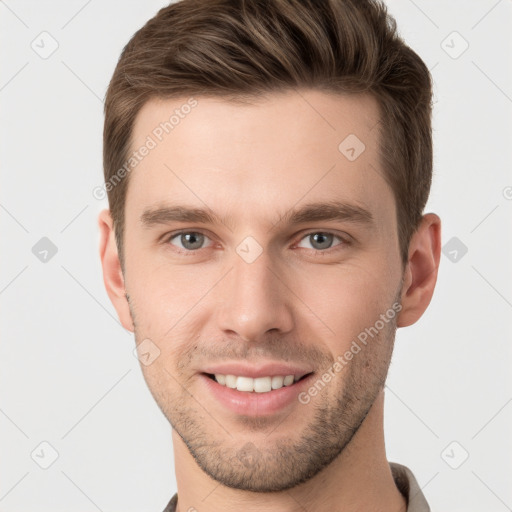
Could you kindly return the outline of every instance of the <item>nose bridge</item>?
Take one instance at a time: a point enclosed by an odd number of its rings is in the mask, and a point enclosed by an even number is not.
[[[253,240],[247,239],[237,247],[236,252],[233,256],[233,268],[227,277],[223,290],[223,299],[219,314],[219,327],[225,331],[231,331],[248,341],[254,340],[271,330],[286,332],[292,329],[292,316],[290,308],[287,302],[286,288],[277,276],[277,265],[272,260],[271,255]]]

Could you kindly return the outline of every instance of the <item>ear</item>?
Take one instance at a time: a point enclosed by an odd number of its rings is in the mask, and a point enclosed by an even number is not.
[[[414,324],[422,315],[427,308],[432,298],[437,278],[441,249],[441,220],[436,214],[430,213],[423,216],[420,225],[410,240],[408,260],[405,271],[402,289],[402,308],[397,319],[397,327],[404,327]]]
[[[103,280],[108,295],[113,305],[124,328],[132,332],[134,331],[134,327],[126,295],[125,285],[115,239],[115,232],[113,228],[113,222],[109,209],[103,209],[98,216],[98,223],[100,234],[100,256],[103,272]]]

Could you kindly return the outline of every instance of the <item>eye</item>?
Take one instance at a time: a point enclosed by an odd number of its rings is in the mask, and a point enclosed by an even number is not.
[[[195,251],[202,248],[205,241],[210,239],[207,236],[201,233],[197,232],[179,232],[181,233],[174,234],[167,239],[167,243],[169,243],[187,251]],[[177,243],[171,242],[176,239]]]
[[[333,245],[333,240],[336,239],[340,240],[340,243],[334,245],[335,246],[345,242],[342,238],[332,233],[324,232],[313,232],[306,235],[297,246],[301,247],[310,248],[322,251],[331,248]],[[311,243],[311,247],[303,246],[304,241]]]

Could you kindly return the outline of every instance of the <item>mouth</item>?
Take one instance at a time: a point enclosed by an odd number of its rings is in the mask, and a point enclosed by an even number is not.
[[[302,407],[299,397],[312,383],[315,377],[315,372],[281,375],[266,375],[262,372],[254,372],[259,374],[258,378],[245,375],[223,374],[206,372],[201,372],[199,376],[200,383],[207,397],[217,404],[224,410],[239,416],[252,417],[270,417],[281,413],[292,408]],[[296,421],[300,421],[301,413],[297,412]]]
[[[260,377],[254,378],[246,376],[238,376],[230,374],[222,374],[202,373],[207,377],[222,386],[235,390],[247,393],[268,393],[282,388],[291,386],[300,381],[310,376],[313,372],[303,374],[277,375]]]

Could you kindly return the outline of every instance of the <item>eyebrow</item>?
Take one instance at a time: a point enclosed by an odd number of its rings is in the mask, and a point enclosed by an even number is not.
[[[223,223],[229,227],[233,224],[231,216],[222,218],[218,217],[210,208],[198,208],[181,205],[169,205],[145,210],[141,216],[140,220],[144,228],[150,228],[156,225],[167,224],[173,222],[188,222],[193,223],[216,224]]]
[[[282,222],[292,225],[310,222],[325,221],[339,221],[356,223],[370,227],[374,224],[374,219],[372,213],[367,209],[359,205],[345,203],[337,201],[328,201],[330,202],[310,203],[305,205],[298,209],[291,209],[278,219],[278,223]]]
[[[368,227],[374,227],[375,221],[371,211],[359,205],[345,203],[337,201],[310,203],[297,209],[292,208],[279,217],[278,221],[274,223],[272,229],[279,223],[284,223],[290,225],[322,221],[340,221],[353,223]],[[154,226],[174,222],[184,222],[210,224],[225,224],[230,230],[234,225],[233,216],[219,217],[209,208],[199,208],[182,205],[165,205],[160,207],[146,209],[141,216],[140,220],[143,227],[148,229]]]

